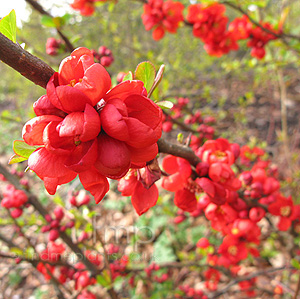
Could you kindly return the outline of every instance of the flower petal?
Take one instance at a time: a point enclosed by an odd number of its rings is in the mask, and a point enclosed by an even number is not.
[[[136,94],[141,95],[143,94],[144,90],[144,82],[137,80],[128,81],[130,80],[122,82],[113,88],[105,95],[104,99],[107,103],[110,99],[114,99],[117,98],[123,101],[130,95]]]
[[[28,165],[30,169],[36,173],[38,177],[42,179],[49,194],[53,195],[56,191],[57,186],[63,184],[67,183],[71,181],[75,178],[77,174],[65,167],[64,162],[67,156],[63,155],[55,155],[48,151],[44,148],[40,148],[33,152],[30,156],[28,160]]]
[[[91,193],[94,197],[96,204],[98,204],[109,190],[109,184],[105,176],[101,175],[95,168],[93,168],[89,170],[81,173],[79,175],[80,180],[84,188]]]
[[[128,130],[127,125],[122,115],[119,111],[115,106],[108,103],[103,109],[100,114],[101,122],[103,130],[110,136],[114,138],[122,141],[126,141],[129,140],[129,134]]]
[[[81,172],[85,171],[89,169],[93,166],[97,159],[98,153],[98,143],[96,138],[92,141],[82,143],[75,148],[73,152],[69,155],[65,162],[65,166],[69,168],[69,169],[78,173]]]
[[[129,169],[130,165],[130,154],[129,150],[127,146],[124,142],[112,138],[105,134],[100,134],[98,138],[98,158],[95,164],[95,167],[101,174],[113,179],[117,179],[122,177],[126,174]]]
[[[77,83],[74,87],[82,92],[91,100],[92,106],[96,105],[98,101],[102,99],[110,88],[111,86],[111,81],[110,76],[104,67],[101,64],[95,63],[85,71],[84,76],[81,81]]]
[[[157,137],[156,133],[153,129],[137,119],[133,118],[129,118],[127,119],[126,120],[126,124],[128,129],[129,135],[129,140],[125,142],[132,147],[139,148],[143,148],[151,145],[157,142]]]
[[[59,117],[54,115],[45,115],[43,116],[39,116],[32,119],[25,124],[22,131],[22,136],[25,142],[30,145],[43,145],[43,133],[45,128],[50,122],[54,121],[58,121],[59,123],[63,119]]]
[[[130,152],[131,160],[132,163],[135,164],[141,164],[145,163],[154,159],[158,153],[158,147],[156,143],[147,147],[141,148],[136,148],[129,146],[127,146]]]
[[[137,182],[137,183],[133,193],[131,197],[131,199],[133,206],[138,214],[139,215],[141,215],[148,211],[151,207],[155,206],[157,202],[159,194],[156,184],[152,185],[149,189],[144,188],[142,184],[138,181]]]

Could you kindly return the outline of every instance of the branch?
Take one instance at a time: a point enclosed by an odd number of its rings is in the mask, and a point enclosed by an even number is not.
[[[159,139],[157,143],[158,144],[159,152],[164,153],[170,154],[175,156],[183,158],[190,162],[191,165],[195,166],[202,161],[201,160],[198,156],[196,156],[194,152],[191,148],[184,146],[170,143],[163,139]]]
[[[44,88],[46,87],[47,83],[54,72],[52,68],[35,56],[34,56],[15,43],[14,43],[4,35],[0,33],[0,59],[5,63],[17,71],[22,75],[36,84]]]
[[[44,62],[36,57],[32,55],[10,40],[0,33],[0,59],[9,65],[28,79],[37,84],[45,88],[49,80],[55,71]],[[162,139],[158,141],[159,152],[171,154],[185,159],[195,166],[201,161],[190,148],[184,146],[172,144]],[[19,185],[15,178],[8,173],[10,175],[10,179],[15,181],[19,189]],[[39,212],[43,213],[43,207],[41,205]],[[40,202],[33,200],[37,206]],[[45,209],[44,213],[48,214]],[[16,57],[14,59],[11,57]]]
[[[251,280],[251,279],[261,275],[265,275],[271,273],[279,271],[287,270],[291,270],[295,269],[294,267],[290,266],[281,266],[283,267],[274,268],[270,268],[268,269],[255,272],[249,275],[244,276],[236,278],[236,279],[229,283],[228,284],[228,285],[219,291],[216,292],[210,296],[208,297],[211,299],[217,298],[219,297],[228,291],[231,287],[240,282],[244,281]]]
[[[27,194],[28,198],[28,202],[45,218],[45,216],[50,213],[42,206],[37,197],[28,191],[23,188],[19,183],[17,179],[7,171],[5,167],[4,168],[2,164],[0,164],[0,173],[3,174],[6,179],[17,189],[22,190]],[[64,232],[59,231],[61,239],[65,242],[74,253],[80,257],[82,257],[82,261],[89,271],[91,271],[92,275],[96,275],[99,271],[96,266],[92,263],[86,258],[84,258],[84,255],[82,251],[77,245],[73,243],[72,239]]]
[[[39,3],[34,0],[25,0],[26,2],[32,6],[32,8],[33,8],[40,13],[40,14],[49,16],[49,17],[53,18],[53,16],[49,13],[43,9],[43,8]],[[57,28],[56,29],[57,33],[58,33],[65,43],[68,50],[71,52],[74,50],[74,47],[68,38]]]

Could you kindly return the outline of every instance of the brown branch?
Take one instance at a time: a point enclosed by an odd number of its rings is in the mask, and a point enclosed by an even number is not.
[[[231,287],[240,282],[250,280],[256,277],[263,275],[267,275],[267,274],[279,271],[287,270],[291,270],[295,269],[294,267],[290,266],[281,266],[283,267],[264,269],[266,270],[261,270],[245,276],[239,277],[227,284],[227,286],[211,295],[208,298],[212,299],[217,298],[221,296],[228,291]]]
[[[200,133],[196,130],[195,130],[189,126],[179,120],[172,117],[168,112],[164,111],[163,111],[166,116],[167,116],[166,120],[169,120],[173,123],[177,125],[183,129],[185,131],[191,132],[195,134],[196,134]]]
[[[295,293],[293,297],[293,299],[297,299],[300,292],[300,271],[298,271],[298,275],[299,275],[296,289]]]
[[[49,17],[53,18],[53,16],[49,13],[43,9],[43,8],[39,3],[34,0],[24,0],[29,4],[30,4],[32,8],[33,8],[40,13],[40,14],[49,16]],[[74,47],[70,41],[62,32],[59,28],[56,28],[57,33],[58,33],[65,43],[68,50],[68,51],[72,52],[74,49]]]
[[[15,188],[23,190],[27,195],[28,197],[28,201],[45,219],[45,216],[50,213],[42,206],[37,197],[28,191],[23,188],[19,183],[17,179],[12,175],[6,169],[1,163],[0,165],[0,173],[4,175],[4,176]],[[72,239],[64,232],[59,231],[61,239],[69,246],[69,247],[75,254],[82,258],[82,262],[92,274],[92,275],[96,275],[99,271],[96,266],[92,263],[86,258],[85,257],[82,251],[77,245],[73,243]]]
[[[198,156],[196,156],[194,152],[191,148],[184,146],[170,143],[163,139],[159,139],[157,143],[158,144],[159,152],[164,153],[170,154],[175,156],[183,158],[190,162],[191,165],[195,166],[202,161],[201,160]]]
[[[55,71],[44,62],[36,57],[32,55],[10,40],[0,33],[0,59],[9,65],[24,76],[36,84],[45,87]],[[181,157],[189,161],[192,165],[196,166],[201,161],[190,148],[184,146],[172,144],[162,139],[158,141],[159,152],[166,153]],[[47,213],[42,206],[38,206],[40,213]],[[39,205],[39,202],[33,199],[33,204]],[[15,180],[16,186],[20,185]],[[19,64],[20,58],[23,63]],[[10,179],[17,180],[15,179],[10,176]],[[15,57],[14,59],[10,57]]]
[[[17,71],[22,75],[36,84],[44,88],[45,88],[47,83],[54,72],[52,68],[35,56],[34,56],[15,43],[14,43],[4,35],[0,33],[0,59],[5,63]]]

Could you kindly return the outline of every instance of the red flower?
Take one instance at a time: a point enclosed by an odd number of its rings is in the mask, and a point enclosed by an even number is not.
[[[74,1],[71,5],[72,8],[76,10],[79,10],[81,15],[85,16],[89,16],[93,14],[95,10],[95,2],[105,2],[109,0],[74,0]]]
[[[166,31],[172,33],[176,33],[178,27],[180,22],[183,21],[183,17],[182,13],[184,9],[184,5],[182,3],[169,0],[165,2],[162,0],[149,0],[147,4],[144,5],[144,12],[142,15],[142,19],[146,30],[150,30],[154,27],[153,35],[153,39],[156,40],[162,39]]]
[[[162,166],[165,171],[171,175],[168,176],[163,178],[162,185],[163,188],[169,191],[174,192],[178,190],[183,189],[186,184],[188,179],[190,176],[192,172],[191,167],[189,162],[182,158],[177,157],[169,155],[163,159]]]
[[[84,188],[93,194],[97,204],[109,189],[107,178],[118,179],[124,176],[131,167],[140,168],[145,166],[147,162],[155,158],[158,152],[157,141],[161,137],[162,125],[162,110],[146,97],[147,93],[142,81],[125,81],[109,91],[111,83],[110,77],[106,70],[99,64],[94,62],[92,52],[84,48],[79,48],[62,61],[58,73],[54,74],[47,85],[47,95],[40,98],[34,105],[34,110],[38,116],[26,123],[23,129],[23,137],[25,142],[30,145],[41,146],[28,158],[28,166],[43,180],[48,193],[54,194],[58,185],[67,183],[74,179],[78,173]]]
[[[240,189],[241,185],[241,182],[236,178],[234,173],[228,164],[222,163],[212,163],[214,164],[210,165],[209,172],[209,177],[215,182],[219,183],[225,187],[226,188],[232,191],[236,191]]]
[[[188,10],[187,21],[194,25],[193,28],[193,35],[200,38],[204,41],[206,41],[220,35],[223,35],[226,29],[226,25],[228,20],[228,18],[223,15],[226,9],[224,5],[216,3],[212,4],[212,5],[205,7],[201,4],[189,5]]]
[[[293,201],[291,197],[286,198],[280,194],[277,194],[275,202],[269,205],[268,209],[269,213],[280,217],[279,223],[277,225],[278,229],[282,231],[284,231],[288,230],[291,225],[293,218],[293,210],[294,206]]]
[[[144,187],[142,183],[137,179],[137,174],[136,170],[130,170],[127,175],[120,180],[118,185],[118,189],[122,194],[124,196],[131,196],[131,199],[133,206],[138,214],[141,215],[143,214],[156,204],[159,195],[158,190],[155,184],[154,184],[148,189]]]
[[[252,23],[251,23],[246,15],[244,15],[240,18],[236,18],[230,23],[228,27],[228,31],[231,32],[235,40],[247,39],[249,37],[252,27]]]
[[[111,86],[111,80],[109,75],[102,65],[94,62],[94,58],[92,52],[85,48],[78,48],[72,52],[70,56],[64,59],[61,63],[59,68],[59,72],[54,74],[49,81],[47,85],[47,95],[52,104],[59,109],[67,113],[79,111],[83,111],[87,103],[88,105],[94,106],[102,99]]]
[[[247,258],[248,252],[245,242],[241,242],[240,240],[229,235],[227,235],[223,240],[222,244],[220,246],[218,251],[222,256],[222,261],[224,265],[224,266],[228,266],[232,264],[236,264],[240,261]]]
[[[232,146],[226,139],[222,138],[217,138],[219,139],[206,141],[202,147],[197,151],[197,155],[202,159],[202,161],[207,163],[212,164],[217,162],[224,163],[231,165],[234,163],[236,156],[235,158],[234,152]]]

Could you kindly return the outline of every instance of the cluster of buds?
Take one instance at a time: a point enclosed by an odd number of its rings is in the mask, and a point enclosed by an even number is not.
[[[56,39],[52,37],[51,37],[47,39],[46,46],[46,52],[48,55],[55,56],[59,53],[65,51],[65,47],[64,44],[62,40]]]
[[[3,192],[3,197],[1,202],[1,206],[7,209],[10,209],[10,213],[13,218],[17,218],[21,216],[23,212],[23,208],[27,202],[28,198],[25,192],[21,190],[17,190],[14,186],[9,184],[9,186],[8,184]]]
[[[109,67],[114,61],[114,58],[111,50],[104,46],[100,46],[98,50],[98,52],[94,50],[92,50],[92,53],[94,57],[95,61],[99,63],[105,67]]]

